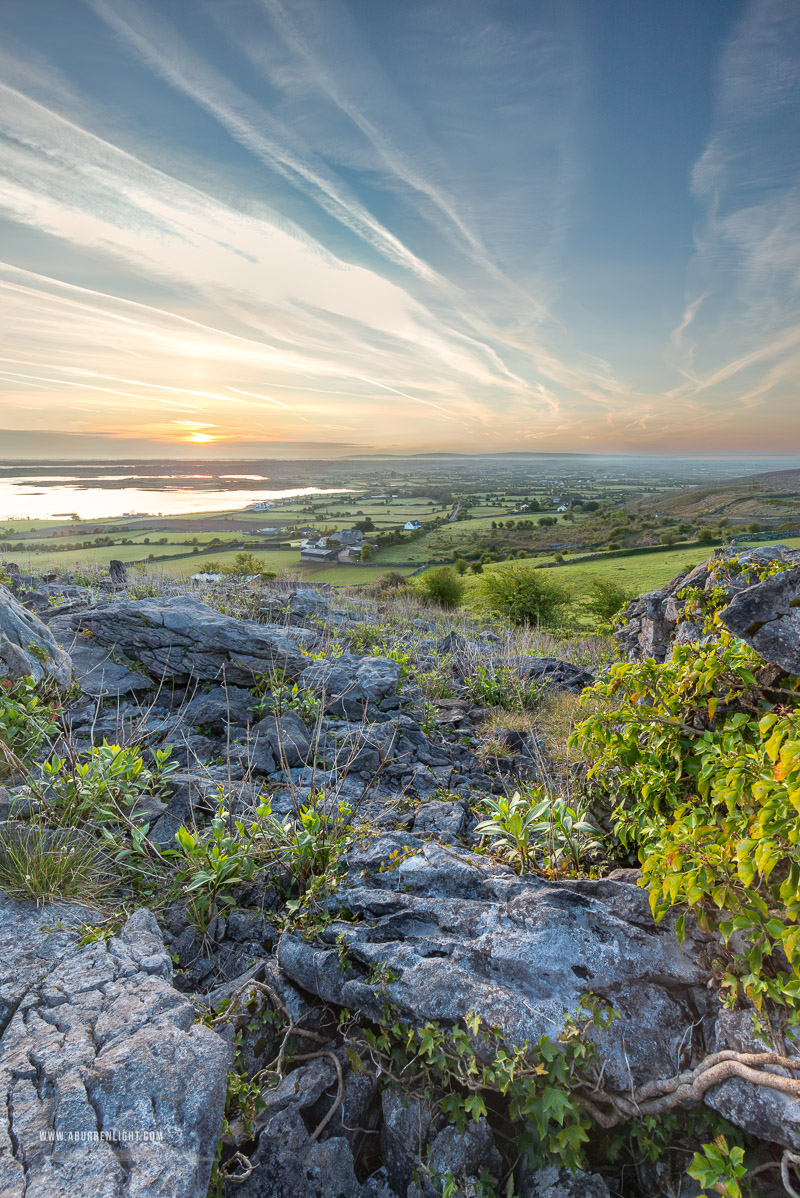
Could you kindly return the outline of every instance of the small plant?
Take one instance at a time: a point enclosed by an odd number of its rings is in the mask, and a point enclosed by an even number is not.
[[[710,1190],[726,1198],[741,1198],[742,1192],[739,1182],[748,1170],[743,1162],[744,1148],[729,1145],[725,1135],[718,1135],[713,1142],[702,1145],[702,1152],[696,1152],[687,1171],[688,1175],[695,1180],[706,1190]]]
[[[498,1028],[489,1028],[470,1010],[459,1024],[447,1028],[433,1021],[414,1028],[398,1020],[388,1022],[379,1030],[344,1028],[348,1057],[355,1063],[363,1053],[379,1064],[388,1076],[411,1091],[438,1097],[441,1112],[460,1131],[488,1115],[487,1098],[505,1103],[509,1120],[516,1132],[516,1145],[534,1165],[546,1164],[554,1158],[573,1171],[581,1167],[591,1119],[573,1092],[591,1075],[596,1052],[586,1033],[591,1024],[606,1028],[615,1016],[588,998],[579,1016],[567,1019],[557,1042],[544,1035],[536,1045],[508,1046]]]
[[[42,773],[47,789],[47,802],[57,823],[62,826],[76,827],[87,821],[97,825],[128,822],[135,801],[145,795],[162,793],[167,777],[179,767],[170,761],[171,747],[154,751],[154,768],[147,768],[139,750],[131,746],[124,747],[110,744],[104,740],[101,746],[94,746],[85,759],[68,761],[64,758],[54,757],[43,765]]]
[[[0,679],[0,775],[17,761],[24,762],[33,758],[57,731],[55,719],[59,709],[55,692],[52,683],[44,683],[38,686],[31,676],[13,681],[9,679]]]
[[[437,725],[437,710],[434,705],[426,700],[423,707],[423,711],[419,721],[420,728],[426,736],[430,737],[435,733]]]
[[[443,655],[432,669],[428,671],[420,671],[416,673],[415,680],[425,696],[430,699],[440,699],[451,698],[455,696],[450,655]]]
[[[464,680],[465,690],[473,703],[515,711],[521,709],[532,710],[540,703],[543,694],[542,687],[533,680],[523,680],[510,666],[479,663],[471,668]]]
[[[580,805],[571,806],[563,797],[548,795],[541,786],[524,792],[516,791],[511,798],[503,796],[486,796],[480,806],[480,812],[487,817],[476,826],[476,835],[488,838],[494,850],[517,867],[520,873],[540,868],[550,874],[568,871],[580,873],[585,855],[600,850],[604,841],[594,826],[586,820],[586,808]]]
[[[176,832],[177,852],[184,857],[185,864],[178,869],[177,880],[183,892],[189,896],[192,922],[202,931],[207,931],[214,919],[227,907],[235,905],[232,891],[253,877],[257,863],[257,855],[252,851],[259,834],[258,828],[248,829],[242,822],[232,820],[225,807],[219,807],[212,820],[208,834],[203,836],[182,826]]]
[[[255,719],[260,719],[267,715],[274,715],[279,717],[289,711],[295,711],[306,725],[314,725],[321,709],[321,701],[309,690],[302,690],[295,681],[291,686],[284,682],[278,674],[264,675],[256,684],[252,692],[256,700],[253,707]]]

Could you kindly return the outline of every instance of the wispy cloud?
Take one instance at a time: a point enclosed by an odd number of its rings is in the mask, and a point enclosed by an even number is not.
[[[344,0],[205,0],[191,11],[144,0],[83,0],[81,35],[92,47],[85,61],[125,63],[119,88],[108,70],[80,80],[68,52],[52,43],[55,65],[38,49],[0,52],[0,218],[16,231],[0,273],[3,328],[0,393],[11,424],[170,437],[179,418],[245,439],[254,434],[291,441],[298,426],[333,439],[420,447],[647,446],[704,434],[738,405],[742,411],[788,392],[798,355],[798,182],[780,134],[781,122],[797,115],[796,21],[787,1],[755,0],[722,55],[715,122],[692,183],[704,208],[684,311],[662,325],[673,368],[654,367],[649,388],[628,382],[623,353],[583,352],[581,329],[559,315],[575,264],[565,262],[588,171],[579,147],[585,134],[586,79],[580,5],[498,5],[492,0],[423,0],[358,8]]]
[[[775,415],[792,418],[796,413],[796,382],[800,372],[800,167],[787,132],[800,126],[800,18],[792,0],[753,0],[733,31],[720,59],[714,126],[708,142],[693,171],[692,187],[705,212],[696,232],[696,252],[690,268],[691,290],[682,321],[671,338],[675,359],[688,382],[675,394],[704,398],[724,386],[727,405],[747,407],[770,393]]]

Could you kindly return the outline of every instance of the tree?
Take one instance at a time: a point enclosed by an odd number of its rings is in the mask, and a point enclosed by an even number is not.
[[[465,583],[450,566],[443,566],[425,573],[420,582],[420,588],[429,599],[441,606],[447,608],[454,608],[461,605],[465,589]]]
[[[363,544],[361,550],[361,560],[366,562],[374,560],[375,554],[375,550],[373,546],[369,544]]]
[[[252,552],[242,551],[236,553],[233,562],[222,566],[221,573],[229,576],[241,578],[257,576],[264,580],[275,578],[276,573],[265,568],[263,561],[259,560]]]
[[[543,516],[538,519],[539,526],[544,527],[549,527],[554,526],[557,522],[557,518],[553,516]]]
[[[715,538],[715,534],[712,528],[706,526],[700,528],[697,533],[697,539],[702,542],[712,542]]]
[[[460,557],[456,557],[454,561],[454,568],[460,576],[464,575],[468,568],[468,564],[464,558]]]
[[[559,580],[534,567],[513,567],[500,571],[492,571],[485,574],[482,581],[484,599],[490,610],[499,615],[507,617],[512,623],[551,626],[558,623],[566,606],[572,601],[572,592]]]

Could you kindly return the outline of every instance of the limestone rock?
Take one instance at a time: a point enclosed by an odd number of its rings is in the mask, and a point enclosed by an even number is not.
[[[72,678],[72,668],[69,656],[56,641],[50,629],[34,614],[21,605],[6,587],[0,586],[0,676],[14,680],[29,676],[38,681],[51,675],[61,687],[68,687]]]
[[[192,597],[179,596],[167,599],[119,600],[88,610],[79,617],[80,628],[90,631],[99,645],[118,648],[133,660],[140,662],[153,677],[188,681],[192,679],[251,686],[259,675],[275,669],[288,678],[295,678],[307,663],[296,642],[286,630],[270,628],[252,621],[238,620],[224,615]]]
[[[64,1198],[91,1194],[93,1198],[205,1198],[224,1109],[229,1050],[224,1041],[209,1029],[194,1023],[193,1006],[170,986],[171,965],[153,915],[144,909],[134,913],[117,937],[77,946],[77,924],[97,918],[96,912],[55,904],[42,908],[0,899],[0,1084],[3,1110],[0,1120],[0,1192],[6,1198]]]
[[[302,675],[302,686],[326,697],[326,706],[330,714],[352,719],[362,718],[366,710],[397,691],[400,674],[399,665],[391,659],[379,656],[363,658],[346,652],[337,658],[321,658],[308,665]]]
[[[756,570],[777,561],[800,565],[800,552],[780,544],[744,548],[730,546],[716,551],[713,556],[689,571],[679,574],[664,587],[641,596],[626,607],[622,614],[624,623],[615,634],[623,656],[630,660],[651,657],[660,662],[666,660],[675,644],[699,640],[703,634],[701,623],[694,618],[687,618],[685,590],[707,591],[721,586],[731,599],[757,582]]]
[[[740,592],[721,614],[722,621],[737,635],[749,643],[764,660],[794,674],[800,673],[800,568],[795,568],[774,575]]]
[[[573,1174],[564,1167],[551,1166],[524,1174],[519,1187],[519,1198],[610,1198],[610,1192],[603,1178],[598,1174],[589,1175],[580,1170]]]
[[[348,876],[331,903],[358,916],[360,923],[334,922],[316,945],[286,934],[280,944],[280,964],[291,979],[317,996],[380,1021],[382,997],[369,982],[369,970],[386,966],[397,976],[386,986],[386,997],[412,1023],[435,1019],[454,1023],[472,1008],[514,1044],[533,1043],[561,1026],[566,1012],[576,1011],[582,995],[591,992],[607,999],[622,1015],[598,1041],[608,1086],[621,1089],[659,1075],[673,1074],[686,1027],[695,1022],[707,975],[679,944],[669,924],[654,925],[645,891],[623,882],[596,881],[554,882],[518,875],[457,849],[423,842],[416,835],[389,833],[350,855]],[[335,939],[340,932],[353,968],[342,973]],[[393,849],[401,862],[389,869]]]
[[[280,716],[268,716],[252,726],[250,734],[253,746],[265,740],[275,760],[283,766],[292,768],[304,765],[311,751],[311,744],[309,731],[297,713],[291,710]]]
[[[286,595],[268,593],[261,602],[259,613],[260,619],[268,623],[289,623],[295,625],[302,624],[304,620],[325,618],[331,609],[327,599],[316,590],[309,588],[301,588]]]

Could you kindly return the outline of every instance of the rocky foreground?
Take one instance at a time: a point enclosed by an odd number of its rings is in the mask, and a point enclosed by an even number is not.
[[[586,664],[535,654],[480,627],[447,632],[431,618],[377,630],[368,613],[311,590],[259,591],[230,615],[190,594],[136,598],[121,584],[104,592],[63,579],[16,578],[0,592],[0,678],[51,677],[70,691],[59,717],[56,751],[76,762],[105,741],[150,752],[170,746],[173,769],[159,789],[131,802],[131,824],[145,829],[147,860],[172,852],[181,827],[203,837],[221,809],[247,832],[267,795],[273,818],[295,820],[323,794],[328,818],[349,837],[343,858],[311,869],[303,891],[284,869],[266,867],[234,881],[230,900],[199,912],[190,896],[121,889],[113,927],[106,906],[0,900],[0,1195],[45,1198],[69,1195],[206,1196],[214,1168],[215,1192],[251,1198],[424,1198],[437,1194],[515,1194],[525,1198],[701,1192],[693,1182],[676,1183],[668,1160],[631,1177],[567,1172],[556,1163],[527,1164],[503,1142],[505,1116],[494,1110],[456,1126],[422,1085],[408,1085],[370,1038],[387,1026],[453,1028],[470,1013],[492,1036],[474,1044],[478,1063],[558,1035],[589,997],[619,1016],[591,1027],[599,1089],[645,1105],[654,1086],[716,1055],[759,1052],[750,1009],[725,1009],[714,986],[714,937],[691,925],[681,945],[669,918],[656,925],[636,869],[596,859],[592,878],[520,873],[483,852],[475,832],[480,799],[565,780],[565,768],[533,721],[497,719],[497,678],[517,697],[575,695],[594,680]],[[800,672],[800,566],[759,581],[755,567],[794,559],[788,550],[771,547],[718,558],[631,606],[619,637],[624,655],[665,658],[673,643],[704,635],[683,591],[727,587],[729,629],[754,645],[772,671]],[[766,1144],[800,1152],[800,1105],[795,1096],[728,1069],[694,1089],[692,1098]],[[0,844],[15,843],[48,804],[16,761],[9,761],[0,800]],[[259,1101],[230,1103],[229,1069],[241,1088],[252,1082]]]

